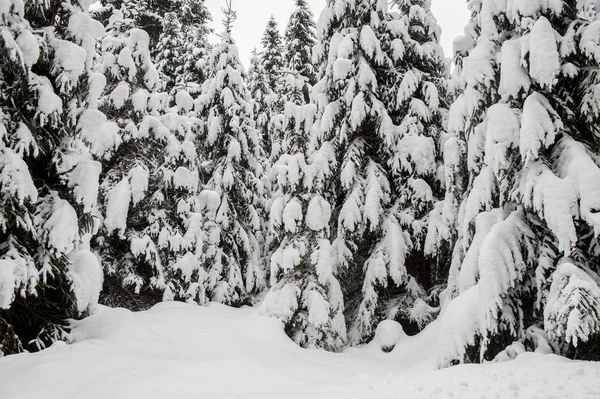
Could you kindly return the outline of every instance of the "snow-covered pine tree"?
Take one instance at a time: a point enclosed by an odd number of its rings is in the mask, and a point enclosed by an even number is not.
[[[273,144],[272,137],[269,133],[271,125],[271,117],[273,116],[272,107],[272,103],[276,96],[270,86],[269,80],[262,61],[262,55],[255,49],[253,50],[247,77],[248,86],[251,96],[254,115],[255,126],[260,135],[263,142],[263,148],[272,148]],[[269,146],[264,145],[264,141],[269,141]],[[270,153],[265,153],[267,157],[271,155]]]
[[[284,62],[283,55],[284,51],[282,38],[279,29],[278,24],[274,16],[271,16],[266,27],[261,40],[262,50],[260,54],[262,64],[267,76],[270,88],[274,93],[279,93],[280,82],[281,78],[281,72],[284,66]]]
[[[97,71],[105,77],[105,86],[98,88],[101,94],[98,107],[118,125],[117,130],[120,146],[103,158],[104,167],[100,195],[104,218],[104,227],[100,232],[97,242],[98,250],[103,257],[107,279],[105,284],[104,301],[112,305],[126,305],[130,308],[143,308],[149,306],[136,297],[141,291],[151,287],[161,291],[165,288],[164,273],[164,263],[157,243],[161,228],[155,225],[166,222],[157,208],[169,208],[164,199],[153,195],[162,184],[158,171],[165,160],[165,146],[169,143],[170,132],[159,119],[169,101],[169,94],[157,92],[161,84],[159,73],[152,62],[149,49],[149,36],[144,30],[137,28],[134,20],[125,16],[131,14],[124,4],[121,9],[113,11],[101,42],[102,57]],[[148,296],[152,305],[154,299],[153,290],[147,290]],[[122,288],[130,290],[135,296],[125,293]],[[130,298],[136,299],[130,304]]]
[[[150,49],[156,48],[164,29],[164,18],[168,12],[176,12],[180,8],[182,0],[123,0],[123,4],[131,15],[125,15],[125,17],[134,19],[136,26],[140,27],[148,33],[150,41]],[[110,0],[114,2],[116,0]],[[115,8],[119,9],[120,7]]]
[[[304,103],[310,102],[310,87],[316,83],[316,74],[314,66],[312,62],[312,49],[316,43],[316,26],[314,20],[314,16],[306,0],[295,0],[295,8],[290,17],[284,36],[285,50],[283,57],[283,67],[286,72],[291,72],[297,76],[291,77],[284,76],[282,92],[285,101],[292,101],[297,104],[302,95]],[[299,81],[298,76],[306,78]]]
[[[153,59],[156,65],[157,70],[160,72],[164,87],[163,88],[166,92],[170,93],[174,90],[176,83],[182,79],[185,47],[185,37],[182,31],[182,24],[179,20],[175,12],[169,12],[164,17],[162,24],[162,32],[159,38],[158,43],[152,52]]]
[[[211,77],[204,83],[202,94],[197,101],[197,109],[201,118],[206,120],[201,133],[202,143],[201,151],[208,161],[203,166],[203,174],[209,177],[199,197],[199,221],[204,237],[202,244],[203,250],[200,265],[204,268],[206,275],[203,291],[206,299],[232,305],[240,305],[252,300],[251,295],[266,288],[266,275],[259,243],[263,241],[261,235],[261,223],[258,210],[264,190],[261,179],[263,172],[260,157],[262,153],[259,135],[254,126],[251,98],[244,79],[245,71],[239,59],[237,47],[231,35],[231,29],[236,17],[228,0],[224,11],[224,29],[220,42],[211,55]]]
[[[314,95],[321,112],[318,145],[323,142],[335,148],[338,167],[335,178],[330,180],[325,198],[335,205],[336,238],[333,245],[336,273],[340,274],[345,296],[346,313],[351,343],[363,342],[371,336],[378,321],[386,317],[399,317],[422,323],[429,317],[429,306],[421,299],[426,293],[407,268],[407,259],[413,250],[417,250],[424,237],[426,214],[433,202],[433,185],[436,169],[436,139],[440,134],[441,114],[437,83],[442,72],[434,70],[441,65],[441,52],[437,39],[437,27],[427,8],[428,2],[413,8],[420,11],[420,16],[391,13],[386,2],[371,0],[355,1],[329,1],[318,22],[316,56],[320,63],[321,81],[315,86]],[[408,57],[410,51],[420,51],[422,56]],[[408,85],[411,74],[420,74]],[[407,190],[401,192],[394,187],[399,184]],[[393,117],[398,120],[399,126],[395,126]],[[417,231],[421,234],[411,237]]]
[[[271,257],[271,289],[264,300],[261,312],[278,317],[285,323],[286,333],[301,346],[310,348],[319,347],[334,351],[343,349],[346,339],[346,328],[344,315],[343,294],[338,280],[333,274],[333,262],[329,237],[331,206],[321,194],[325,186],[325,181],[331,177],[330,161],[333,161],[333,149],[324,146],[323,150],[307,156],[312,128],[317,111],[316,104],[298,105],[288,101],[284,115],[285,135],[282,147],[283,154],[272,168],[272,177],[276,188],[270,216],[270,233],[278,239],[278,245]]]
[[[65,338],[66,319],[79,317],[94,310],[102,284],[102,271],[99,261],[89,250],[89,239],[98,227],[97,193],[101,166],[94,158],[116,144],[115,127],[108,123],[93,130],[87,129],[90,115],[95,114],[101,122],[107,117],[91,110],[95,95],[93,88],[100,82],[89,72],[95,56],[95,40],[103,31],[101,24],[92,20],[87,13],[89,1],[41,2],[3,1],[0,5],[0,320],[0,356],[27,350],[38,350],[57,340]]]
[[[446,175],[453,175],[465,163],[467,175],[455,180],[467,184],[463,198],[454,195],[444,207],[447,220],[455,219],[458,236],[451,267],[447,295],[452,299],[442,310],[442,341],[439,362],[442,367],[454,361],[475,361],[492,358],[513,341],[525,342],[533,329],[543,329],[558,351],[573,357],[597,356],[597,352],[584,349],[586,341],[597,347],[599,334],[598,313],[599,253],[600,203],[597,90],[600,55],[600,21],[597,1],[532,1],[510,2],[486,0],[469,2],[472,18],[466,30],[467,36],[456,41],[461,69],[459,79],[460,94],[451,107],[449,119],[449,138],[445,145]],[[463,188],[453,189],[449,180],[449,192],[460,193]]]
[[[267,76],[262,65],[259,53],[254,49],[253,51],[247,78],[256,129],[261,137],[266,137],[269,141],[270,153],[265,153],[264,146],[261,160],[264,173],[262,178],[265,191],[260,204],[257,208],[261,222],[263,235],[265,241],[262,246],[261,256],[266,263],[277,245],[278,239],[268,228],[267,223],[270,213],[269,209],[273,199],[273,190],[272,183],[269,178],[271,168],[281,154],[281,144],[283,133],[282,123],[283,115],[270,116],[270,104],[275,95],[269,87]]]
[[[260,64],[260,70],[265,74],[264,78],[268,86],[269,92],[263,94],[262,103],[256,105],[262,110],[260,120],[261,124],[257,127],[261,135],[262,145],[265,150],[266,154],[270,154],[272,149],[273,141],[271,134],[271,119],[275,116],[283,112],[282,89],[282,83],[284,63],[283,56],[284,51],[282,39],[277,22],[272,15],[269,20],[261,41],[262,46],[262,50],[259,54]],[[265,121],[267,126],[263,126]],[[258,84],[252,84],[256,87]]]
[[[157,300],[183,300],[204,303],[204,276],[199,257],[201,253],[198,216],[194,213],[198,206],[198,195],[201,188],[198,151],[198,132],[201,122],[193,116],[193,98],[185,91],[179,91],[174,97],[175,106],[169,109],[170,95],[156,90],[163,86],[149,55],[147,33],[135,27],[134,21],[123,17],[124,13],[117,10],[110,21],[106,36],[102,42],[104,53],[103,70],[109,79],[102,105],[119,121],[123,143],[118,150],[107,162],[107,171],[102,188],[106,215],[104,235],[99,242],[107,260],[108,275],[115,278],[106,287],[107,300],[120,304],[124,298],[129,307],[145,307]],[[135,295],[123,293],[120,287],[130,289]],[[129,58],[129,54],[137,54],[134,59]]]
[[[183,71],[177,82],[177,86],[178,90],[184,89],[191,94],[194,98],[200,94],[201,88],[208,75],[208,65],[207,61],[211,48],[208,37],[213,31],[207,26],[211,20],[211,15],[205,4],[205,0],[181,0],[181,4],[177,11],[179,19],[182,25],[183,33],[185,38],[184,51],[182,56],[183,66]]]
[[[446,284],[449,265],[448,243],[444,242],[438,247],[426,241],[430,230],[436,231],[441,204],[440,199],[444,197],[444,186],[443,145],[447,137],[444,127],[448,112],[446,89],[447,69],[442,48],[439,43],[441,30],[431,11],[431,0],[393,0],[394,12],[399,14],[394,20],[400,37],[389,36],[382,44],[393,60],[393,67],[381,71],[378,75],[383,98],[392,121],[396,127],[397,141],[392,149],[394,156],[391,161],[391,194],[400,220],[407,224],[406,230],[412,238],[412,247],[407,262],[408,269],[418,278],[418,282],[427,289],[434,288],[434,295]],[[428,308],[419,303],[425,313],[419,315],[415,306],[412,317],[421,325],[432,318]]]

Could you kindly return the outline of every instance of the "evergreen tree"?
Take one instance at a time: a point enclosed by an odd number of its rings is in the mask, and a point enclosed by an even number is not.
[[[165,27],[163,23],[164,18],[168,13],[175,12],[180,9],[182,0],[123,0],[122,3],[126,8],[130,14],[125,15],[126,18],[131,18],[135,21],[136,26],[140,27],[148,33],[150,41],[150,49],[156,48]],[[115,8],[120,9],[120,6]],[[114,2],[116,0],[109,0]]]
[[[211,20],[211,16],[205,4],[205,0],[181,0],[182,2],[178,14],[182,27],[182,32],[185,38],[184,50],[182,55],[183,67],[182,73],[177,81],[179,89],[184,89],[190,93],[194,98],[201,92],[201,86],[207,78],[208,74],[208,65],[206,61],[209,57],[211,46],[207,38],[213,31],[207,26]]]
[[[316,104],[298,105],[288,101],[284,115],[285,135],[282,147],[283,154],[273,167],[272,174],[276,189],[270,215],[270,233],[277,238],[278,245],[271,257],[271,288],[262,306],[263,313],[279,317],[284,321],[287,334],[302,347],[320,347],[333,351],[342,349],[346,340],[346,331],[342,290],[338,280],[333,274],[333,266],[329,236],[331,207],[322,195],[326,179],[331,177],[330,161],[333,150],[325,146],[323,150],[307,156],[310,136],[317,110]]]
[[[407,260],[408,268],[416,272],[420,284],[426,288],[433,288],[434,297],[447,280],[449,264],[449,252],[446,241],[439,247],[431,241],[427,242],[428,232],[435,229],[440,220],[438,215],[444,196],[444,185],[443,144],[447,137],[444,127],[448,112],[446,87],[447,69],[442,49],[439,43],[441,30],[431,11],[430,1],[418,0],[394,0],[399,16],[397,21],[406,27],[398,40],[384,32],[386,50],[394,61],[393,68],[381,71],[378,78],[391,120],[397,127],[397,140],[392,149],[394,156],[391,160],[391,196],[395,201],[394,205],[400,213],[399,219],[410,221],[407,230],[412,239],[412,249]],[[431,315],[423,314],[424,320],[430,319]]]
[[[329,1],[319,21],[316,54],[321,64],[322,79],[315,87],[314,97],[321,110],[320,125],[314,145],[318,148],[324,143],[335,147],[337,168],[335,178],[329,181],[325,196],[334,206],[336,231],[333,246],[335,265],[334,270],[340,277],[344,291],[350,342],[363,342],[371,337],[376,323],[384,317],[402,317],[421,324],[431,319],[431,308],[424,302],[425,292],[414,276],[423,273],[418,268],[409,274],[408,261],[413,251],[421,251],[428,211],[434,202],[433,188],[436,172],[436,141],[441,133],[442,111],[438,87],[443,68],[441,52],[438,42],[438,29],[425,2],[421,5],[415,3],[408,14],[390,13],[385,1],[364,0],[355,2],[341,2]],[[421,53],[411,57],[412,51]]]
[[[203,144],[201,151],[209,161],[203,165],[203,174],[209,177],[199,198],[201,232],[204,232],[203,249],[200,264],[205,273],[204,294],[208,300],[234,305],[246,303],[252,299],[251,295],[261,291],[266,285],[266,275],[260,254],[261,224],[257,208],[265,191],[261,182],[262,172],[260,139],[254,125],[250,94],[244,80],[244,70],[238,57],[238,52],[231,34],[231,28],[236,17],[231,8],[231,1],[227,1],[224,20],[225,30],[221,35],[221,41],[211,55],[211,76],[204,84],[202,94],[198,100],[198,114],[206,120],[201,135]]]
[[[283,60],[282,56],[283,52],[282,38],[279,32],[277,23],[272,15],[264,32],[261,43],[263,48],[251,67],[250,81],[249,85],[255,92],[260,91],[260,97],[252,99],[255,103],[254,108],[260,110],[256,117],[256,126],[261,136],[262,145],[267,155],[271,153],[273,144],[273,139],[271,129],[271,119],[283,111],[283,104],[281,95]]]
[[[261,135],[263,147],[266,151],[273,148],[274,143],[273,136],[269,132],[271,129],[271,119],[273,115],[272,108],[272,104],[276,96],[270,86],[269,79],[261,59],[263,57],[255,49],[252,54],[247,80],[248,82],[248,90],[250,91],[256,129]],[[266,156],[272,155],[269,152]]]
[[[283,65],[286,70],[295,74],[296,78],[285,78],[284,83],[283,94],[287,100],[297,102],[300,95],[303,95],[305,104],[309,102],[310,87],[316,83],[316,74],[312,59],[312,48],[316,45],[316,40],[314,16],[306,0],[295,0],[296,9],[291,14],[284,36],[285,48]],[[298,82],[297,76],[306,78]]]
[[[492,358],[514,341],[526,342],[532,329],[543,328],[556,349],[570,356],[594,356],[593,351],[585,350],[586,341],[592,347],[598,343],[598,242],[600,198],[597,182],[600,177],[598,162],[598,112],[595,88],[598,80],[598,13],[596,1],[542,1],[522,2],[470,1],[472,18],[466,30],[467,36],[457,40],[459,93],[451,108],[449,120],[449,137],[445,145],[446,175],[456,177],[447,181],[449,194],[444,205],[443,220],[454,221],[457,237],[447,291],[450,301],[442,312],[442,337],[454,334],[461,340],[444,343],[439,362],[443,366],[453,361],[475,361]]]
[[[92,109],[95,96],[93,87],[101,83],[89,71],[95,58],[95,40],[102,32],[102,25],[92,20],[87,13],[88,4],[84,2],[27,2],[11,1],[0,7],[0,284],[0,356],[27,350],[38,350],[57,340],[66,338],[65,330],[68,318],[78,318],[94,310],[102,283],[102,271],[98,260],[89,250],[89,240],[98,228],[97,194],[101,164],[94,159],[116,144],[114,129],[103,114]],[[91,128],[89,121],[94,118],[100,124]]]
[[[269,86],[274,93],[279,94],[280,81],[281,77],[281,72],[284,66],[283,53],[283,43],[277,22],[273,16],[271,16],[268,22],[261,41],[262,46],[261,57],[261,61],[264,69],[267,75]]]
[[[183,74],[183,59],[185,48],[185,42],[184,35],[181,28],[181,23],[174,12],[170,12],[165,15],[162,23],[163,29],[159,39],[158,44],[152,54],[158,71],[161,73],[165,91],[171,93]]]
[[[106,77],[107,85],[100,100],[101,108],[117,122],[121,144],[117,150],[105,158],[105,171],[101,188],[101,198],[105,215],[104,226],[97,241],[99,250],[104,259],[108,278],[104,294],[106,303],[134,308],[146,308],[157,300],[196,299],[189,280],[194,277],[187,273],[190,255],[197,252],[193,235],[188,229],[194,227],[188,219],[200,186],[196,145],[196,130],[200,122],[186,115],[193,109],[193,100],[185,91],[176,94],[176,107],[169,110],[170,95],[157,91],[163,84],[150,56],[148,33],[136,27],[134,20],[125,17],[127,10],[123,8],[113,13],[102,41],[103,56],[100,70]]]
[[[195,97],[199,94],[200,87],[206,78],[207,70],[206,60],[211,47],[207,36],[213,31],[208,27],[211,17],[204,0],[178,0],[160,1],[138,0],[102,0],[103,8],[94,12],[95,16],[106,25],[113,10],[122,10],[125,18],[133,20],[136,26],[144,30],[149,34],[150,42],[149,47],[152,51],[152,57],[159,70],[163,73],[167,91],[173,96],[172,104],[177,93],[182,87]]]

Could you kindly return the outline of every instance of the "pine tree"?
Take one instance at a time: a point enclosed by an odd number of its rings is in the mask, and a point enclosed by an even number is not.
[[[133,308],[145,308],[144,299],[150,298],[150,305],[155,300],[152,288],[161,293],[165,289],[164,266],[157,237],[162,230],[155,225],[162,223],[161,214],[156,208],[169,206],[162,202],[158,190],[162,182],[158,170],[165,157],[165,144],[169,142],[170,132],[159,119],[169,101],[169,94],[157,92],[161,84],[160,76],[151,59],[149,48],[149,36],[144,30],[137,28],[134,20],[125,16],[130,14],[125,5],[119,10],[114,10],[101,41],[102,56],[97,72],[103,75],[106,84],[100,88],[99,108],[116,123],[119,146],[105,156],[100,196],[104,218],[104,225],[96,241],[97,249],[103,258],[107,277],[103,294],[105,303]],[[124,289],[130,290],[135,296],[122,291]],[[136,298],[143,291],[147,296]],[[129,303],[129,296],[137,303]]]
[[[295,9],[291,15],[286,29],[284,38],[285,46],[283,65],[287,72],[291,72],[296,75],[295,79],[285,77],[283,92],[285,99],[297,103],[299,99],[299,96],[303,96],[305,104],[309,102],[310,87],[316,83],[316,73],[312,61],[312,48],[316,45],[316,40],[314,16],[306,0],[295,0]],[[297,77],[303,77],[306,79],[298,81]]]
[[[170,12],[165,15],[162,23],[163,29],[159,39],[158,44],[152,55],[158,71],[161,73],[165,91],[171,94],[183,74],[183,59],[185,48],[184,35],[182,31],[181,24],[175,12]]]
[[[252,54],[247,80],[248,82],[248,90],[250,91],[256,129],[261,134],[262,146],[267,151],[277,144],[273,137],[273,133],[269,134],[272,129],[271,124],[271,119],[273,115],[272,108],[272,104],[276,96],[270,86],[267,74],[261,59],[263,57],[255,49]],[[270,151],[264,155],[271,156]]]
[[[261,62],[266,73],[270,88],[274,92],[278,94],[280,85],[281,73],[284,65],[283,54],[283,43],[277,22],[273,16],[271,16],[268,22],[261,41],[262,46],[261,57]]]
[[[252,65],[251,80],[249,84],[255,92],[259,89],[261,96],[252,100],[256,102],[254,108],[261,110],[256,116],[257,128],[261,136],[262,146],[268,156],[271,152],[274,143],[271,130],[271,119],[283,111],[283,104],[281,96],[283,60],[282,56],[283,52],[282,38],[279,32],[277,22],[271,15],[261,41],[262,47],[262,51],[258,54],[260,66],[257,64]]]
[[[102,283],[102,271],[98,260],[89,250],[89,240],[98,228],[97,192],[101,165],[95,159],[116,144],[113,125],[106,123],[100,126],[104,131],[89,129],[90,117],[101,123],[107,119],[103,114],[93,109],[95,85],[99,83],[90,70],[95,57],[95,40],[102,32],[102,25],[90,19],[86,7],[74,2],[30,2],[4,2],[0,12],[0,206],[0,356],[27,350],[38,350],[57,340],[66,338],[66,319],[80,317],[94,310]]]
[[[250,94],[244,80],[244,70],[238,57],[238,52],[231,34],[232,25],[236,17],[231,8],[231,1],[227,1],[224,23],[225,29],[221,36],[221,41],[211,55],[211,76],[204,84],[202,94],[198,100],[198,114],[206,121],[201,136],[203,144],[201,151],[209,161],[203,165],[203,174],[209,177],[204,186],[205,190],[200,193],[198,221],[204,234],[202,245],[203,251],[200,264],[205,273],[204,295],[209,300],[238,306],[252,300],[252,295],[264,289],[266,282],[266,274],[260,256],[261,224],[257,207],[264,192],[261,180],[262,172],[260,139],[254,125]]]
[[[194,98],[200,94],[201,88],[208,75],[208,66],[207,61],[211,48],[208,37],[213,31],[207,26],[211,20],[211,16],[205,4],[205,0],[182,0],[181,6],[178,12],[179,18],[183,28],[183,34],[186,39],[184,46],[183,59],[183,70],[177,82],[179,89],[184,89],[190,93]]]
[[[383,70],[379,79],[391,120],[397,127],[397,141],[392,149],[394,156],[391,160],[391,196],[395,201],[394,205],[400,213],[399,219],[410,221],[407,231],[412,239],[412,249],[407,260],[408,268],[417,271],[418,282],[427,289],[432,288],[434,297],[446,282],[449,264],[447,243],[437,246],[438,242],[432,243],[429,231],[436,229],[439,222],[438,214],[444,197],[444,186],[443,145],[447,137],[444,127],[448,112],[446,87],[447,69],[442,49],[439,43],[441,30],[432,13],[430,2],[421,0],[394,0],[399,16],[397,21],[406,27],[398,40],[384,32],[386,50],[394,61],[393,69]],[[432,316],[424,313],[421,324]]]
[[[106,25],[114,10],[122,10],[125,18],[133,20],[136,26],[146,31],[149,35],[150,40],[149,47],[152,51],[152,57],[160,72],[164,74],[163,80],[166,84],[166,90],[173,96],[172,101],[179,90],[184,89],[194,97],[198,95],[202,84],[206,78],[207,70],[206,59],[211,47],[208,37],[212,30],[207,26],[212,17],[205,4],[205,0],[178,0],[160,1],[138,0],[102,0],[103,8],[94,12],[95,16]]]
[[[475,361],[492,358],[513,341],[526,342],[529,329],[543,326],[553,345],[569,356],[594,355],[591,351],[580,350],[583,342],[598,343],[598,242],[600,198],[597,181],[600,176],[598,161],[598,112],[594,88],[598,78],[598,10],[596,1],[470,2],[472,18],[466,30],[467,36],[456,41],[459,67],[458,94],[450,110],[448,139],[445,146],[446,175],[456,177],[447,181],[449,195],[444,206],[444,220],[455,221],[456,240],[447,293],[451,300],[442,312],[442,335],[460,332],[461,341],[445,344],[439,360],[441,366],[456,361]]]
[[[288,101],[284,115],[285,135],[282,147],[283,154],[273,167],[272,174],[276,189],[270,215],[270,233],[277,238],[278,245],[271,257],[271,288],[262,306],[262,312],[278,317],[284,321],[287,334],[302,347],[319,347],[334,351],[343,349],[346,339],[346,331],[342,290],[338,280],[333,274],[333,266],[329,236],[331,207],[322,195],[326,179],[331,178],[330,158],[334,151],[326,148],[307,157],[310,137],[317,110],[316,104],[298,105]]]
[[[156,48],[164,29],[163,19],[168,13],[175,12],[181,7],[181,0],[124,0],[123,3],[130,14],[124,17],[131,18],[135,21],[137,27],[141,27],[148,33],[150,41],[150,48]],[[115,8],[119,9],[120,7]]]
[[[411,253],[420,251],[426,224],[426,216],[433,203],[433,185],[436,169],[436,141],[441,133],[442,112],[438,86],[442,72],[440,47],[437,41],[437,28],[427,8],[420,8],[420,13],[401,14],[389,12],[386,2],[365,0],[357,2],[338,3],[331,1],[320,17],[316,54],[321,63],[320,73],[324,76],[315,87],[314,96],[321,109],[320,129],[316,146],[327,143],[335,148],[337,168],[335,178],[330,181],[326,197],[336,207],[334,211],[336,228],[333,246],[336,268],[344,289],[349,338],[352,343],[363,342],[371,337],[377,322],[386,317],[403,317],[421,325],[431,318],[431,309],[424,301],[425,291],[408,269]],[[410,83],[411,76],[420,69],[424,71]],[[421,56],[409,56],[411,51],[420,52]],[[413,274],[421,274],[417,267]]]

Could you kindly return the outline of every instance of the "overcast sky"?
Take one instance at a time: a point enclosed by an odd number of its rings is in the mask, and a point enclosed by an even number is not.
[[[274,15],[279,25],[281,33],[283,34],[291,12],[294,8],[295,0],[233,0],[233,9],[237,11],[238,19],[234,26],[233,36],[238,45],[242,62],[248,67],[251,52],[254,47],[260,48],[260,41],[270,15]],[[442,42],[447,56],[451,55],[453,38],[461,34],[468,19],[467,0],[432,0],[434,13],[443,30]],[[206,0],[207,5],[211,11],[213,18],[213,27],[217,33],[223,30],[221,21],[222,17],[221,9],[225,2],[224,0]],[[326,2],[325,0],[308,0],[317,20]]]

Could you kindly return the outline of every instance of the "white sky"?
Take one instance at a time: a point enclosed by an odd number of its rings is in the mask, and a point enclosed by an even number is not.
[[[277,20],[282,35],[285,29],[291,12],[294,8],[295,0],[233,0],[233,7],[239,17],[234,26],[233,37],[238,45],[242,62],[248,66],[251,52],[254,47],[260,48],[260,41],[270,15],[273,14]],[[456,36],[462,34],[469,17],[466,4],[468,0],[432,0],[434,13],[443,30],[442,42],[447,56],[451,56],[452,48],[452,42]],[[206,0],[206,3],[212,14],[213,20],[212,26],[218,34],[223,30],[221,21],[222,17],[221,8],[225,5],[225,0]],[[325,0],[308,0],[317,20],[326,2]]]

